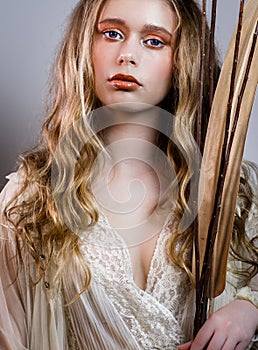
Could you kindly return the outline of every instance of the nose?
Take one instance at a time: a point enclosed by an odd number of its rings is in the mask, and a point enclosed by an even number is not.
[[[137,44],[139,44],[137,40],[134,36],[130,36],[132,37],[126,39],[121,45],[117,58],[117,64],[129,66],[129,65],[133,66],[137,66],[138,65],[137,52],[138,49]]]
[[[122,53],[118,56],[117,63],[120,65],[129,65],[136,66],[136,59],[132,54],[128,53]]]

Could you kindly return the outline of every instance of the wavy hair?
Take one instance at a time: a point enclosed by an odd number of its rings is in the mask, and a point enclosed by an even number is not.
[[[98,222],[98,209],[91,187],[92,178],[97,171],[94,164],[97,156],[103,148],[102,140],[93,130],[91,124],[91,113],[99,104],[94,85],[94,74],[91,51],[95,28],[97,19],[105,0],[81,0],[74,9],[71,16],[53,68],[49,99],[46,112],[47,116],[42,129],[42,138],[35,149],[22,156],[21,172],[24,180],[22,187],[5,209],[6,218],[12,226],[17,238],[17,254],[21,263],[24,246],[35,261],[36,271],[36,284],[54,263],[57,267],[54,278],[62,278],[64,267],[73,260],[78,261],[85,278],[82,290],[86,289],[90,282],[90,271],[80,250],[80,228],[86,229]],[[191,212],[188,202],[190,181],[194,173],[194,138],[198,101],[198,88],[200,57],[201,16],[200,10],[194,0],[166,0],[176,13],[179,21],[176,46],[174,52],[174,69],[171,81],[171,90],[161,106],[175,115],[176,122],[173,128],[173,139],[179,142],[166,141],[166,151],[168,159],[176,171],[179,194],[175,212],[178,228],[169,241],[168,250],[169,256],[172,261],[186,270],[190,276],[191,264],[185,253],[191,249],[193,233],[192,227],[184,231],[180,231],[180,220],[185,212]],[[206,126],[209,113],[208,93],[205,92],[203,103],[203,121]],[[220,66],[216,60],[215,80],[217,80]],[[205,88],[209,78],[205,76]],[[208,62],[206,62],[206,72],[208,72]],[[208,37],[206,46],[208,51]],[[204,132],[202,139],[206,138]],[[178,252],[178,242],[180,247]]]

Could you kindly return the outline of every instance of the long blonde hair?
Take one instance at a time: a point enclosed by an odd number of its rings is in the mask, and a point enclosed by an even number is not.
[[[58,266],[55,278],[61,277],[65,267],[71,260],[78,261],[85,275],[83,290],[87,287],[90,281],[90,271],[81,253],[79,243],[80,235],[78,229],[82,227],[85,229],[98,221],[98,212],[96,202],[90,185],[94,170],[94,162],[102,147],[101,139],[93,132],[90,122],[91,112],[99,105],[94,86],[94,74],[91,53],[92,42],[97,19],[105,0],[81,0],[75,8],[72,14],[54,66],[47,110],[47,116],[42,129],[42,137],[36,149],[22,156],[21,170],[24,180],[21,190],[6,208],[5,214],[17,237],[17,255],[22,263],[22,248],[26,248],[34,259],[37,273],[36,282],[40,280],[52,263]],[[166,0],[178,15],[179,23],[176,48],[174,54],[174,71],[171,84],[171,90],[163,102],[163,108],[174,114],[178,122],[175,124],[173,139],[177,139],[180,144],[180,148],[169,139],[166,143],[167,157],[175,169],[179,186],[179,198],[176,204],[176,219],[179,224],[184,211],[191,211],[187,203],[189,192],[189,183],[195,168],[193,151],[195,124],[198,105],[198,89],[201,27],[201,13],[194,0]],[[185,252],[191,248],[192,236],[192,227],[182,232],[178,230],[172,235],[168,248],[170,259],[189,272],[191,262],[186,259]],[[206,125],[209,112],[207,92],[203,99],[204,109],[203,120]],[[219,66],[216,62],[215,81],[219,73]],[[177,252],[176,247],[179,242],[183,242]],[[67,148],[62,149],[63,141]],[[206,72],[209,65],[206,61]]]

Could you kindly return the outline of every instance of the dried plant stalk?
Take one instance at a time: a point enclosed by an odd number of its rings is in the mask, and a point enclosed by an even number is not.
[[[221,206],[222,195],[228,163],[227,164],[226,159],[227,147],[230,129],[230,120],[235,87],[236,73],[238,62],[241,35],[242,27],[244,4],[244,0],[241,0],[240,3],[239,14],[235,44],[233,60],[231,76],[229,93],[227,105],[226,121],[224,137],[221,156],[219,176],[216,191],[213,212],[211,220],[209,227],[207,241],[207,246],[205,250],[205,254],[203,264],[201,282],[200,282],[203,288],[203,293],[205,292],[204,288],[207,288],[209,282],[211,270],[212,254],[216,236]]]
[[[213,297],[220,294],[224,290],[228,250],[232,230],[241,163],[248,122],[255,94],[258,77],[258,72],[253,65],[248,68],[248,62],[257,59],[257,49],[252,52],[251,48],[254,44],[253,34],[256,28],[256,24],[258,13],[258,2],[255,0],[249,0],[245,8],[242,38],[239,48],[239,65],[232,73],[232,59],[234,56],[235,34],[231,42],[222,70],[217,89],[215,94],[206,140],[203,158],[200,181],[200,186],[203,186],[210,191],[202,191],[203,196],[199,212],[199,233],[200,257],[201,267],[204,260],[207,238],[208,229],[211,221],[216,194],[217,185],[220,172],[225,163],[221,166],[220,162],[224,141],[224,137],[226,130],[226,117],[229,109],[235,113],[237,106],[237,96],[241,95],[241,86],[248,71],[249,78],[245,83],[245,92],[242,93],[241,103],[245,103],[245,108],[240,110],[239,119],[232,143],[232,150],[230,156],[221,203],[221,214],[218,220],[219,232],[215,240],[213,264],[210,288],[206,296]],[[225,90],[231,91],[228,77],[230,73],[235,74],[236,80],[234,98],[228,104],[228,98],[225,97]],[[208,241],[208,245],[213,241]],[[209,269],[205,272],[209,274]]]
[[[202,125],[203,103],[204,80],[205,72],[206,50],[205,43],[206,45],[206,0],[202,0],[202,23],[201,44],[201,49],[200,66],[199,87],[199,101],[198,112],[196,132],[196,142],[200,149],[201,146],[201,139]]]
[[[203,292],[203,284],[200,278],[200,255],[199,251],[198,230],[198,216],[195,221],[195,225],[194,229],[195,235],[194,249],[195,253],[195,263],[196,285],[196,308],[194,324],[194,335],[196,335],[206,319],[206,314],[207,304],[208,300]],[[197,135],[199,135],[199,138],[197,138],[197,144],[201,150],[201,141],[202,127],[201,123],[202,115],[203,93],[204,78],[205,56],[206,50],[205,46],[206,28],[206,3],[207,2],[203,1],[202,6],[202,25],[201,48],[200,80],[200,88],[199,107],[201,106],[198,112],[199,128],[197,128]],[[212,0],[212,11],[210,31],[209,62],[209,103],[211,108],[214,92],[214,74],[215,52],[215,26],[216,20],[217,0]]]
[[[227,254],[229,247],[232,230],[238,190],[240,173],[245,141],[252,107],[255,95],[258,78],[257,68],[254,63],[258,58],[258,50],[256,46],[257,42],[257,34],[258,28],[257,24],[258,10],[258,5],[257,7],[256,22],[252,32],[249,38],[249,45],[245,56],[244,69],[242,69],[241,82],[238,87],[233,104],[234,114],[234,120],[232,124],[230,138],[228,144],[227,153],[225,161],[226,173],[224,186],[220,205],[219,205],[221,213],[219,217],[218,225],[217,229],[218,233],[215,244],[211,279],[210,294],[214,296],[218,295],[224,290],[226,275],[226,270]],[[221,265],[224,261],[224,269],[221,271]],[[223,246],[220,244],[224,241]]]
[[[240,115],[244,93],[246,88],[249,75],[254,55],[255,45],[256,47],[258,24],[253,37],[253,43],[249,55],[247,67],[245,72],[245,76],[243,81],[238,99],[234,120],[229,140],[222,172],[220,178],[217,189],[217,194],[215,202],[213,219],[210,226],[209,230],[208,239],[208,246],[206,250],[206,254],[204,260],[204,264],[200,283],[203,287],[203,291],[205,294],[205,286],[209,286],[212,268],[212,261],[213,251],[215,240],[217,236],[219,219],[222,207],[221,205],[226,175],[227,175],[228,166],[234,139]],[[240,172],[240,166],[239,168],[239,174]]]
[[[209,60],[209,102],[210,110],[212,105],[214,94],[214,74],[215,54],[215,28],[216,24],[217,8],[217,0],[213,0],[212,3],[212,14],[211,18],[210,35],[210,39]]]
[[[204,80],[205,72],[206,50],[205,43],[206,45],[206,0],[202,0],[202,24],[201,43],[201,47],[200,54],[201,52],[200,63],[199,88],[199,101],[197,121],[196,128],[196,143],[201,151],[202,122],[203,106]],[[202,296],[201,291],[202,289],[200,283],[200,258],[198,238],[198,216],[194,222],[194,237],[195,241],[194,245],[195,249],[195,278],[196,300],[196,309],[194,325],[194,334],[196,334],[200,328],[202,324],[202,315],[201,317],[202,310],[200,301]],[[200,161],[198,156],[195,157],[197,158],[195,161],[198,171],[195,186],[196,210],[198,207],[198,186],[200,166]]]
[[[195,231],[195,262],[196,284],[196,311],[194,325],[194,336],[198,331],[207,318],[207,310],[208,298],[216,296],[224,291],[228,251],[233,225],[233,218],[237,194],[243,149],[251,108],[258,79],[258,74],[251,84],[248,78],[254,69],[251,64],[257,54],[256,47],[258,26],[256,22],[253,38],[252,33],[255,19],[257,21],[258,7],[254,0],[250,0],[246,9],[246,24],[244,30],[244,40],[240,44],[243,16],[244,0],[240,0],[239,18],[235,38],[231,42],[228,54],[224,63],[213,105],[205,145],[204,156],[200,181],[201,186],[206,183],[210,184],[212,175],[213,186],[209,186],[208,201],[206,196],[199,212],[199,222],[194,226],[198,231],[198,236]],[[206,1],[203,0],[202,13],[201,67],[200,72],[200,94],[197,124],[197,142],[200,148],[201,142],[201,129],[205,58]],[[216,0],[212,2],[212,15],[210,37],[209,70],[210,91],[210,104],[212,100],[214,85],[214,62],[215,52],[214,39],[216,16]],[[244,100],[249,112],[247,117],[242,125],[238,125],[239,119],[241,122],[241,106]],[[229,198],[225,195],[232,184],[234,190]],[[237,148],[241,155],[235,162],[234,152]],[[231,70],[231,76],[230,85],[225,83]],[[228,100],[225,99],[225,86],[228,86]],[[218,111],[222,112],[223,120],[218,119]],[[235,115],[234,122],[231,121],[231,115]],[[214,141],[214,136],[219,136],[219,140]],[[208,183],[205,172],[208,168]],[[230,172],[230,182],[226,177]],[[209,204],[208,211],[209,216],[207,216],[207,203]],[[225,226],[225,217],[228,221]],[[213,190],[212,197],[209,193]],[[247,89],[248,94],[244,95]],[[205,232],[202,227],[206,228]]]

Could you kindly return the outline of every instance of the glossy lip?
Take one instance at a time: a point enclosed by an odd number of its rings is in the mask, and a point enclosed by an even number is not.
[[[120,74],[121,73],[111,76],[108,80],[108,81],[113,87],[117,89],[130,91],[135,90],[142,86],[134,76],[130,75]]]

